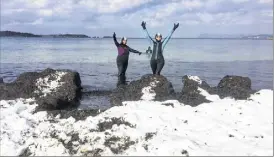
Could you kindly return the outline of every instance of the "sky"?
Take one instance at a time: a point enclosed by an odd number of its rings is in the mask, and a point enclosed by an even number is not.
[[[215,34],[273,34],[273,0],[1,0],[1,31],[6,30],[35,33],[36,34],[47,34],[70,33],[85,34],[91,36],[111,36],[115,31],[117,36],[140,37],[144,36],[141,26],[141,21],[146,21],[148,31],[152,34],[159,32],[164,35],[169,33],[172,29],[174,23],[181,23],[173,37],[195,37],[202,33]]]

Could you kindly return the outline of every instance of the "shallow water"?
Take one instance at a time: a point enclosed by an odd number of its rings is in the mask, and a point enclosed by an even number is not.
[[[75,70],[79,72],[85,90],[111,90],[116,87],[117,77],[116,57],[117,51],[113,43],[112,39],[80,39],[36,38],[0,38],[1,42],[1,68],[0,77],[3,77],[5,82],[10,82],[16,79],[19,74],[30,71],[40,71],[46,68],[69,69]],[[220,40],[172,39],[165,49],[164,54],[166,62],[162,74],[168,78],[172,83],[176,91],[182,90],[182,76],[187,75],[196,75],[207,82],[212,86],[216,86],[220,80],[226,75],[237,75],[249,77],[252,81],[252,89],[273,89],[273,62],[272,41],[264,40]],[[130,81],[137,79],[146,74],[151,73],[149,58],[145,55],[139,56],[131,53],[127,73],[127,79]],[[129,39],[128,44],[133,48],[144,52],[149,45],[146,39]],[[102,97],[102,101],[89,98],[83,100],[82,104],[88,104],[93,101],[98,103],[107,101]]]

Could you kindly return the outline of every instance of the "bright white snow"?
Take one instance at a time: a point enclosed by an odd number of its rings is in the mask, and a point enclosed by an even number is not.
[[[11,101],[0,100],[1,112],[1,151],[0,155],[19,155],[25,148],[29,148],[31,155],[69,155],[69,150],[64,146],[70,142],[72,135],[78,133],[80,141],[72,141],[72,146],[75,152],[73,155],[83,155],[88,152],[98,148],[102,149],[101,155],[117,155],[113,153],[109,147],[104,144],[108,138],[115,136],[123,138],[110,147],[117,147],[125,141],[127,136],[136,143],[118,155],[188,155],[192,156],[205,155],[273,155],[273,90],[262,90],[251,96],[249,100],[236,101],[229,98],[221,99],[216,95],[211,95],[202,89],[199,89],[205,97],[214,102],[202,104],[195,108],[181,104],[177,101],[173,100],[166,101],[165,103],[173,103],[175,107],[162,105],[162,102],[151,101],[154,97],[152,88],[144,87],[142,100],[133,102],[123,102],[124,106],[115,106],[95,117],[89,117],[85,120],[81,121],[76,121],[71,117],[67,119],[61,119],[57,116],[54,118],[55,122],[44,112],[32,113],[37,104],[29,105],[32,100],[19,99]],[[99,129],[97,124],[113,117],[122,118],[126,121],[136,126],[136,128],[124,125],[114,125],[111,129],[100,132],[95,130]],[[146,140],[146,133],[156,133],[151,139]],[[156,85],[157,80],[150,85],[152,86]]]
[[[36,85],[41,92],[42,90],[42,92],[44,95],[45,96],[49,93],[53,92],[55,90],[63,84],[63,82],[60,82],[61,78],[66,74],[66,72],[62,72],[58,71],[57,72],[46,77],[37,79]],[[52,76],[56,78],[56,79],[53,80],[49,80],[50,76],[51,78]],[[38,92],[37,90],[36,92]]]
[[[197,76],[195,76],[187,75],[187,77],[191,80],[196,81],[194,82],[198,82],[198,84],[202,84],[202,80]]]
[[[150,100],[154,100],[156,95],[156,94],[152,89],[153,87],[157,87],[156,86],[159,81],[157,81],[157,78],[153,78],[155,79],[150,83],[150,86],[146,87],[145,86],[142,90],[143,96],[142,94],[141,100],[145,100],[149,101]]]

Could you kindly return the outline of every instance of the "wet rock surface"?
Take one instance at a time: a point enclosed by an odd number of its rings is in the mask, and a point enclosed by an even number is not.
[[[207,100],[205,96],[201,94],[200,88],[201,89],[206,91],[210,94],[219,95],[220,98],[231,97],[235,99],[247,99],[252,94],[256,92],[251,89],[251,81],[248,77],[234,76],[225,76],[219,83],[216,87],[212,87],[205,81],[200,80],[198,77],[186,75],[182,77],[183,86],[182,91],[178,93],[175,93],[172,84],[163,76],[145,75],[140,79],[132,82],[128,85],[121,86],[115,89],[111,95],[110,93],[110,100],[111,104],[115,106],[118,105],[122,105],[122,101],[134,101],[141,100],[143,95],[143,91],[145,87],[151,87],[151,89],[155,94],[155,98],[152,100],[159,101],[164,101],[174,99],[180,102],[194,107],[203,103],[208,103],[212,101]]]
[[[193,106],[196,106],[203,103],[207,103],[211,101],[207,100],[205,96],[201,95],[199,90],[197,89],[200,88],[206,91],[210,94],[218,95],[221,99],[225,98],[226,97],[230,97],[238,100],[245,100],[249,98],[252,93],[253,95],[256,91],[252,90],[251,87],[251,81],[248,77],[234,76],[230,76],[228,75],[223,78],[216,87],[210,87],[205,81],[199,80],[190,79],[186,74],[183,78],[183,88],[181,93],[178,93],[177,98],[180,102]]]
[[[74,71],[66,70],[54,70],[48,68],[41,72],[27,72],[20,75],[18,77],[14,82],[10,83],[4,83],[0,84],[0,100],[10,100],[18,98],[34,98],[37,100],[37,104],[40,104],[37,108],[38,111],[44,110],[48,110],[61,109],[71,106],[76,106],[81,96],[81,81],[79,73]]]
[[[179,102],[192,106],[194,106],[193,107],[203,103],[207,103],[211,101],[207,100],[205,96],[201,95],[199,90],[198,89],[199,87],[204,89],[206,90],[210,89],[210,86],[204,81],[199,82],[189,78],[189,76],[185,75],[182,79],[183,85],[184,83],[181,93],[177,93],[177,98]]]
[[[117,106],[122,105],[123,100],[124,101],[135,101],[140,100],[143,95],[143,92],[142,92],[145,87],[151,87],[151,91],[152,89],[156,94],[154,100],[157,101],[162,101],[175,98],[175,92],[172,85],[164,76],[150,75],[143,75],[141,79],[134,81],[130,82],[130,84],[126,85],[118,86],[120,87],[116,88],[110,96],[110,101],[113,106]],[[151,84],[153,83],[154,85]]]
[[[227,75],[222,79],[216,87],[211,88],[208,90],[210,94],[216,94],[220,96],[220,98],[231,97],[236,99],[243,100],[244,100],[251,96],[250,95],[255,93],[257,91],[252,90],[251,87],[251,82],[250,78],[246,77],[236,76],[231,76]]]

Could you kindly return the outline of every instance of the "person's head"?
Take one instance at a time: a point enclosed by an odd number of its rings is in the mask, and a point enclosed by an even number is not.
[[[158,32],[155,36],[156,41],[161,41],[162,39],[162,35],[159,33]]]
[[[125,37],[124,36],[121,40],[121,44],[122,44],[126,45],[127,43],[127,38]]]

